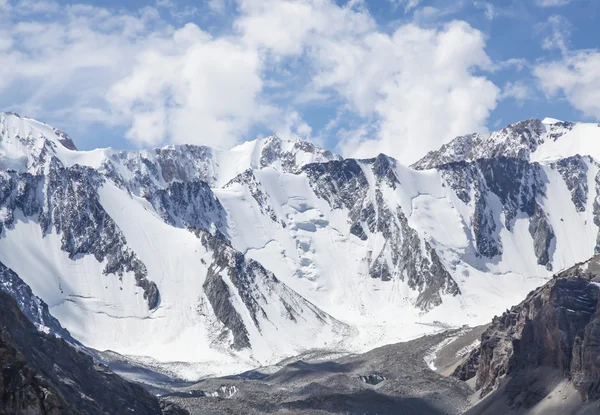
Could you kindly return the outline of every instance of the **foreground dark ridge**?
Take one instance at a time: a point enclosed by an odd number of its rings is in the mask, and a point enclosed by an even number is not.
[[[562,407],[563,413],[598,413],[598,402],[600,394],[600,256],[596,256],[588,261],[561,272],[546,284],[530,293],[524,301],[493,320],[492,325],[482,334],[481,343],[455,371],[454,375],[462,380],[474,379],[479,398],[485,398],[468,413],[475,414],[491,414],[509,411],[513,413],[526,413],[533,408],[539,408],[543,399],[551,400],[560,390],[560,403],[554,404],[554,408]],[[571,396],[566,392],[572,386],[576,392]]]
[[[94,364],[92,358],[68,345],[64,340],[39,332],[20,310],[16,301],[0,289],[0,414],[25,414],[29,415],[46,414],[54,415],[65,414],[186,414],[171,404],[166,405],[151,395],[140,386],[126,381],[103,366]]]

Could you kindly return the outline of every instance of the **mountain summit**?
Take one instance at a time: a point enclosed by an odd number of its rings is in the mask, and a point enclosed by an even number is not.
[[[146,359],[188,377],[242,371],[315,348],[358,351],[455,326],[484,323],[548,280],[554,272],[585,260],[600,250],[599,127],[594,124],[576,124],[550,120],[526,120],[492,133],[459,137],[409,168],[383,154],[371,159],[344,159],[305,141],[286,141],[274,136],[245,143],[226,151],[191,145],[168,146],[152,150],[122,151],[107,149],[79,152],[65,133],[33,120],[7,113],[0,115],[0,261],[14,271],[1,287],[15,298],[26,316],[42,329],[54,333],[61,324],[75,340],[93,348]]]

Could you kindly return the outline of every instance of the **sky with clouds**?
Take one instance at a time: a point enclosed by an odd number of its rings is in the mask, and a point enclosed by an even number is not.
[[[226,149],[245,140],[275,133],[286,139],[307,139],[346,156],[371,157],[383,152],[409,164],[457,135],[495,129],[522,119],[551,117],[576,121],[600,121],[600,3],[596,0],[340,0],[150,0],[79,0],[0,0],[0,111],[14,111],[46,122],[68,132],[81,150],[109,146],[117,148],[147,148],[173,143],[195,143]]]

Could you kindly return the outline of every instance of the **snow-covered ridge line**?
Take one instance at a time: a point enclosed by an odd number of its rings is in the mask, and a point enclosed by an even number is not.
[[[577,155],[592,157],[600,161],[600,124],[592,123],[579,123],[567,122],[549,118],[543,120],[531,119],[511,124],[497,131],[489,133],[477,133],[458,137],[436,150],[430,152],[422,159],[413,164],[413,168],[423,170],[437,167],[449,163],[463,161],[472,161],[484,158],[511,157],[531,161],[550,162]]]
[[[68,167],[76,164],[101,170],[114,169],[126,172],[132,166],[147,163],[159,164],[166,181],[200,179],[215,187],[221,187],[246,169],[258,169],[270,166],[282,171],[296,172],[306,164],[340,159],[340,157],[309,142],[301,140],[283,140],[275,135],[242,143],[229,150],[214,149],[209,147],[189,144],[177,145],[168,145],[151,150],[115,150],[111,148],[104,148],[87,151],[78,151],[70,138],[63,132],[43,123],[12,113],[0,113],[0,168],[21,171],[33,171],[40,164],[39,159],[45,154],[52,154]]]
[[[447,149],[430,163],[462,156],[467,158],[426,169],[412,169],[383,154],[371,159],[344,159],[305,141],[284,141],[274,136],[242,144],[228,151],[190,145],[165,146],[154,150],[118,151],[107,149],[76,152],[58,141],[63,136],[47,125],[6,113],[0,121],[0,223],[4,225],[0,238],[0,261],[15,271],[76,339],[91,347],[168,362],[187,362],[194,371],[185,376],[231,373],[270,363],[312,348],[358,351],[432,332],[439,326],[477,325],[487,321],[549,278],[553,269],[562,269],[589,258],[598,248],[600,216],[599,166],[593,157],[569,156],[537,163],[533,159],[545,145],[563,145],[579,127],[557,122],[528,121],[485,139],[468,139],[469,152],[450,154]],[[518,144],[512,157],[497,156],[507,144]],[[489,157],[468,159],[485,148]],[[140,283],[141,276],[153,287]]]

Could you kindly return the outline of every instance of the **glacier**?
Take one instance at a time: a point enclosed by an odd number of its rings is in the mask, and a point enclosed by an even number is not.
[[[483,324],[548,280],[553,273],[585,260],[600,250],[600,128],[597,124],[571,123],[551,119],[522,121],[495,132],[458,137],[410,167],[382,154],[370,159],[345,159],[306,141],[287,141],[273,136],[244,143],[228,151],[190,145],[168,146],[151,150],[124,151],[109,149],[79,151],[66,133],[40,122],[12,113],[0,114],[0,263],[12,271],[10,284],[1,285],[26,308],[39,299],[75,340],[92,349],[114,351],[189,379],[240,372],[313,349],[358,352],[454,327]],[[32,312],[28,316],[40,327],[47,327],[48,318]],[[23,296],[25,284],[34,295]]]

